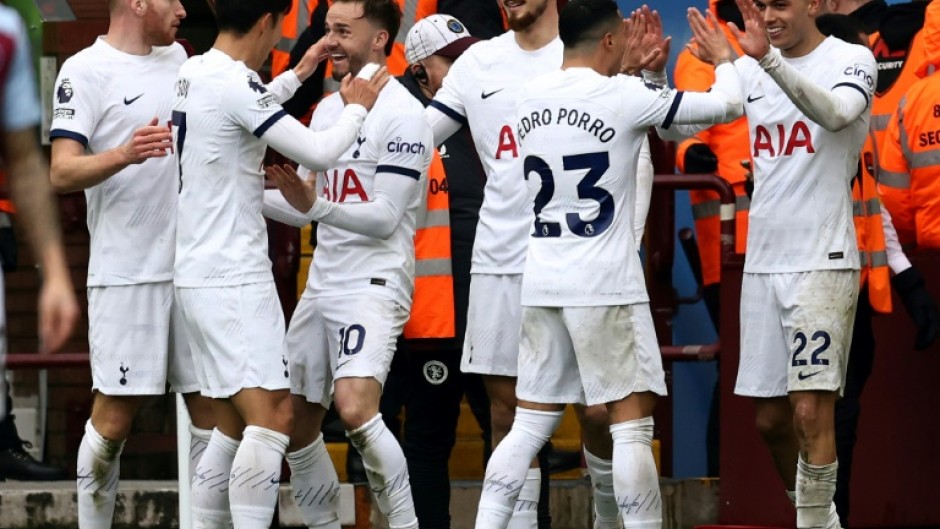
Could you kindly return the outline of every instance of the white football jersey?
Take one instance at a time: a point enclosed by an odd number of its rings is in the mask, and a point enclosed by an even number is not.
[[[751,57],[742,57],[736,61],[746,99],[745,109],[749,125],[755,187],[750,207],[745,273],[779,273],[834,269],[859,269],[859,258],[853,216],[851,186],[858,167],[858,159],[869,125],[870,108],[845,128],[837,132],[828,131],[801,112],[771,77]],[[829,89],[839,86],[848,86],[858,90],[871,102],[877,73],[875,60],[867,48],[829,37],[807,56],[783,59],[819,85]]]
[[[191,58],[180,68],[173,111],[174,135],[180,173],[176,185],[179,192],[179,204],[175,284],[182,287],[201,287],[240,285],[272,280],[271,263],[269,258],[266,225],[261,213],[264,183],[262,164],[267,145],[259,138],[285,114],[275,94],[262,84],[257,74],[241,62],[214,48],[205,54]]]
[[[680,101],[675,90],[645,84],[641,78],[626,76],[606,77],[589,68],[569,68],[540,76],[525,84],[516,113],[522,165],[515,177],[528,184],[529,207],[535,216],[526,226],[530,234],[522,286],[522,305],[557,307],[623,305],[649,301],[633,229],[636,200],[636,173],[639,154],[648,128],[653,125],[668,125]]]
[[[432,132],[424,117],[424,107],[395,79],[390,79],[365,120],[356,142],[343,154],[331,169],[317,172],[317,193],[319,198],[338,203],[357,203],[373,201],[376,178],[390,178],[401,179],[412,178],[419,181],[399,225],[388,239],[380,239],[359,234],[320,222],[317,229],[317,244],[306,287],[307,293],[314,296],[336,296],[367,292],[395,301],[410,310],[414,285],[416,215],[422,202],[428,168],[431,162],[433,143]],[[326,130],[335,124],[345,105],[337,92],[318,104],[309,126],[315,131]],[[303,167],[301,173],[305,178],[310,172]]]
[[[186,60],[186,52],[179,44],[153,48],[148,56],[131,55],[118,50],[99,37],[94,44],[66,60],[58,74],[50,138],[67,138],[80,142],[92,155],[126,144],[136,129],[147,125],[157,116],[159,125],[170,126],[174,82],[181,64]],[[125,285],[172,280],[175,245],[177,199],[176,159],[171,152],[166,157],[149,159],[140,164],[130,165],[99,184],[85,190],[90,246],[87,286]]]
[[[458,121],[468,124],[487,177],[472,256],[472,273],[518,274],[523,272],[528,230],[531,223],[531,208],[527,201],[524,181],[519,178],[522,168],[516,132],[515,111],[524,83],[531,78],[560,68],[563,57],[563,45],[558,38],[537,51],[525,51],[517,45],[513,31],[509,31],[500,36],[473,45],[455,61],[431,105]]]

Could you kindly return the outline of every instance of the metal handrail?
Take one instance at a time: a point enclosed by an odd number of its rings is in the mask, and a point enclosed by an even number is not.
[[[5,365],[7,369],[33,369],[89,367],[90,363],[89,353],[55,353],[51,354],[29,353],[12,353],[5,356]]]
[[[656,174],[654,178],[653,185],[654,189],[667,190],[710,190],[717,193],[721,204],[720,213],[720,235],[721,245],[720,260],[722,267],[730,261],[735,252],[736,224],[735,206],[736,196],[733,187],[725,180],[713,174]],[[714,343],[701,345],[665,345],[660,347],[663,360],[674,361],[703,361],[716,359],[720,353],[720,339]]]

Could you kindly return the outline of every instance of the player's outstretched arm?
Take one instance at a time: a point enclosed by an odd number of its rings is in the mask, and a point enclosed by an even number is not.
[[[263,199],[262,215],[267,218],[285,224],[299,228],[303,227],[311,222],[305,213],[300,212],[289,203],[279,189],[265,189]]]
[[[45,351],[54,351],[61,348],[72,331],[79,316],[79,311],[63,250],[53,198],[47,177],[48,169],[38,148],[36,131],[31,128],[2,133],[2,155],[8,166],[12,196],[26,227],[31,248],[42,266],[43,282],[38,304],[41,345]]]
[[[859,53],[854,62],[832,65],[836,67],[848,67],[845,81],[829,88],[819,85],[782,59],[779,51],[771,49],[766,34],[766,29],[760,12],[751,0],[736,0],[744,18],[745,26],[743,32],[731,22],[728,27],[746,54],[758,61],[762,69],[778,84],[794,105],[808,117],[828,131],[836,132],[848,126],[867,110],[872,98],[877,73],[874,59],[870,52]]]
[[[172,143],[172,134],[168,125],[158,125],[158,118],[154,117],[150,123],[134,131],[128,141],[121,146],[96,154],[86,154],[84,145],[79,141],[66,137],[55,137],[52,143],[52,159],[50,175],[53,188],[58,194],[81,190],[97,185],[130,165],[142,163],[149,159],[167,156],[170,151]]]
[[[387,69],[381,68],[369,81],[349,76],[343,79],[340,91],[341,96],[347,104],[335,125],[323,131],[313,132],[289,116],[284,116],[262,134],[261,139],[284,155],[313,170],[323,170],[333,165],[355,140],[369,109],[374,105],[378,95],[389,79]]]
[[[442,144],[462,127],[464,122],[460,121],[453,116],[451,116],[432,104],[425,108],[425,118],[432,130],[434,138],[434,143],[437,147]]]
[[[277,185],[282,197],[278,198],[266,193],[264,202],[263,213],[266,217],[289,224],[300,226],[315,221],[377,239],[388,239],[395,231],[408,207],[418,192],[419,179],[395,174],[377,175],[372,198],[369,202],[339,203],[317,199],[315,192],[315,173],[304,179],[288,165],[280,166],[271,166],[266,169],[266,175]],[[286,204],[302,214],[300,218],[285,208]]]

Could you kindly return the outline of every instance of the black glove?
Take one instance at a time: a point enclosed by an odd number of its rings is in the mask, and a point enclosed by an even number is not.
[[[718,159],[710,148],[706,145],[702,143],[695,143],[686,150],[683,161],[685,172],[690,174],[707,173],[716,173],[718,166]]]
[[[934,300],[927,291],[922,276],[915,268],[911,267],[895,276],[891,280],[893,286],[898,293],[907,311],[917,328],[917,333],[915,344],[915,350],[924,350],[934,342],[940,332],[940,315]]]

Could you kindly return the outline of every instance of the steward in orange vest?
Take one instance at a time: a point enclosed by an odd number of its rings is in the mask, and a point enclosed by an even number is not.
[[[931,74],[940,64],[940,3],[927,6],[925,24],[915,40],[920,46],[918,55],[911,52],[901,77],[913,71],[917,78],[900,98],[888,122],[881,146],[879,160],[879,190],[885,205],[892,216],[902,242],[914,241],[919,248],[940,248],[940,186],[937,181],[940,174],[940,137],[936,137],[940,128],[940,78]],[[935,307],[925,305],[928,300],[914,300],[912,304],[904,300],[909,312],[918,324],[919,330],[915,348],[924,349],[936,336],[938,323]],[[913,288],[923,288],[923,280],[915,270],[905,282]],[[895,283],[903,279],[906,271],[895,276]]]

